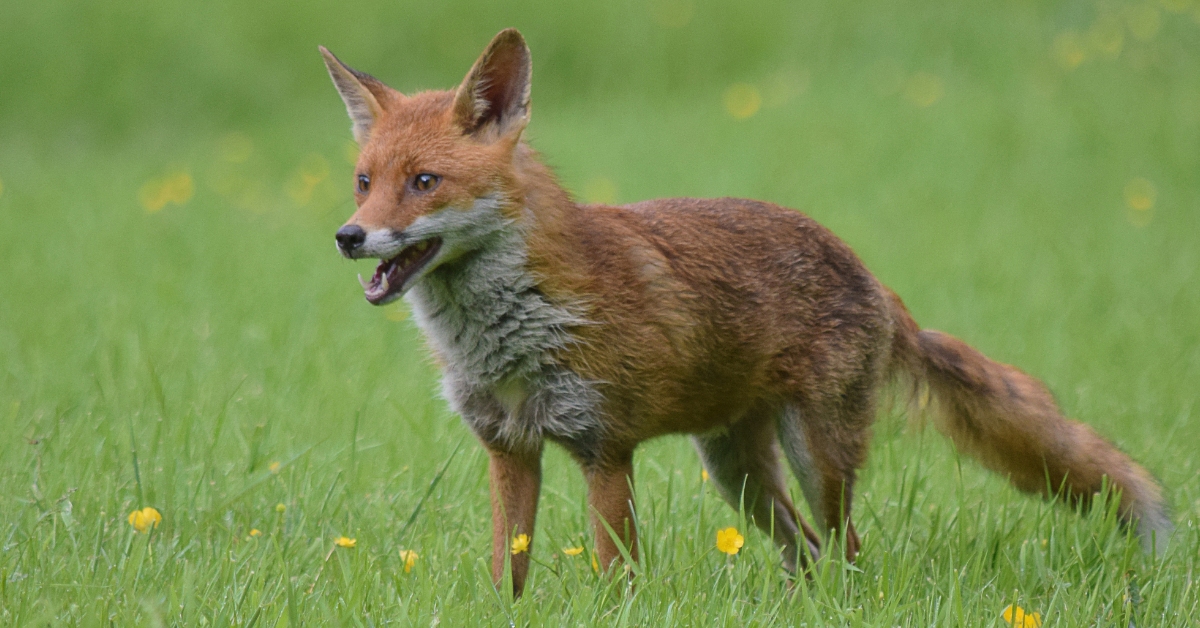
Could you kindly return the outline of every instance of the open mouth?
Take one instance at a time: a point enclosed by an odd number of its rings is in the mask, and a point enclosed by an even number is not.
[[[407,281],[436,255],[442,243],[441,238],[434,238],[405,247],[396,257],[380,261],[370,281],[364,280],[360,275],[359,280],[364,290],[365,299],[372,304],[379,305],[385,303],[392,295],[402,292]]]

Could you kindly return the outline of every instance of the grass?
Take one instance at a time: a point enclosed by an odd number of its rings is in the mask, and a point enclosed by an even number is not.
[[[1036,3],[726,4],[663,1],[589,8],[410,5],[331,7],[233,3],[129,5],[6,3],[0,14],[0,318],[0,622],[17,625],[852,625],[999,625],[1001,609],[1015,603],[1056,626],[1193,626],[1200,599],[1193,581],[1200,549],[1200,429],[1194,417],[1200,373],[1200,109],[1196,7],[1084,2]],[[1068,412],[1095,426],[1162,478],[1178,530],[1166,555],[1144,556],[1103,511],[1083,515],[1023,496],[899,416],[882,416],[854,510],[865,548],[856,566],[830,560],[790,590],[771,544],[715,496],[685,438],[665,438],[642,447],[635,462],[643,559],[635,588],[593,575],[588,552],[568,558],[560,548],[591,545],[582,478],[561,450],[549,450],[528,595],[514,602],[490,586],[486,461],[477,443],[437,397],[437,374],[403,305],[376,309],[364,304],[353,274],[362,269],[334,254],[331,234],[351,211],[347,122],[314,50],[318,42],[403,89],[454,84],[493,32],[511,24],[525,30],[536,57],[533,141],[579,196],[626,201],[674,195],[755,197],[803,209],[844,237],[926,326],[945,330],[1046,380]],[[125,517],[144,505],[159,509],[164,522],[150,534],[136,534]],[[747,544],[734,559],[715,551],[716,529],[742,529]],[[722,100],[735,82],[751,85],[761,103],[732,102],[733,118]],[[142,207],[170,179],[183,203]],[[1100,35],[1116,18],[1119,50]],[[339,535],[357,539],[354,550],[333,547]],[[400,550],[420,554],[408,573]]]

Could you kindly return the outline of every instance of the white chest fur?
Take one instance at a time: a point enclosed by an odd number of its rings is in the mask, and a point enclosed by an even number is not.
[[[519,227],[501,220],[484,234],[475,221],[472,248],[422,278],[408,294],[416,322],[445,362],[443,384],[445,397],[483,440],[498,447],[527,448],[538,446],[545,437],[586,447],[589,441],[600,437],[600,422],[596,419],[601,398],[594,385],[554,361],[553,353],[571,341],[568,329],[583,322],[564,308],[549,303],[537,290],[536,282],[527,269],[527,250]],[[488,209],[477,207],[463,214],[471,214]],[[484,221],[492,221],[492,216],[475,216]]]

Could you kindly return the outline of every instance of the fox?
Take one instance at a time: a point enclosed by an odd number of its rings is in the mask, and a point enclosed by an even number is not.
[[[380,260],[371,278],[360,279],[367,302],[381,306],[404,296],[442,374],[442,395],[487,450],[492,520],[492,578],[499,589],[508,576],[515,596],[523,592],[529,569],[529,551],[509,551],[514,538],[533,539],[546,443],[561,445],[584,472],[597,563],[610,571],[625,558],[639,560],[634,504],[634,452],[640,443],[668,434],[688,435],[721,496],[772,537],[790,574],[807,568],[826,551],[853,561],[862,547],[851,518],[855,477],[864,464],[882,390],[894,385],[930,401],[931,423],[959,449],[1021,490],[1085,508],[1107,495],[1122,522],[1150,552],[1162,550],[1172,528],[1161,486],[1149,472],[1086,424],[1065,417],[1045,384],[1013,366],[995,362],[952,335],[919,327],[899,297],[874,277],[847,244],[807,215],[771,203],[733,198],[672,198],[622,205],[578,204],[522,136],[531,116],[531,53],[521,33],[509,28],[496,35],[455,89],[404,94],[343,63],[323,46],[318,49],[352,122],[351,132],[360,149],[353,180],[356,211],[335,233],[337,250],[346,258]],[[787,462],[815,519],[810,526],[789,496],[783,464]]]

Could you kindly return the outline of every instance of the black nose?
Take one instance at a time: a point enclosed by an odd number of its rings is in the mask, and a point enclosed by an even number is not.
[[[335,236],[338,246],[343,252],[348,254],[362,245],[366,238],[366,232],[360,227],[356,225],[345,225],[338,230]]]

